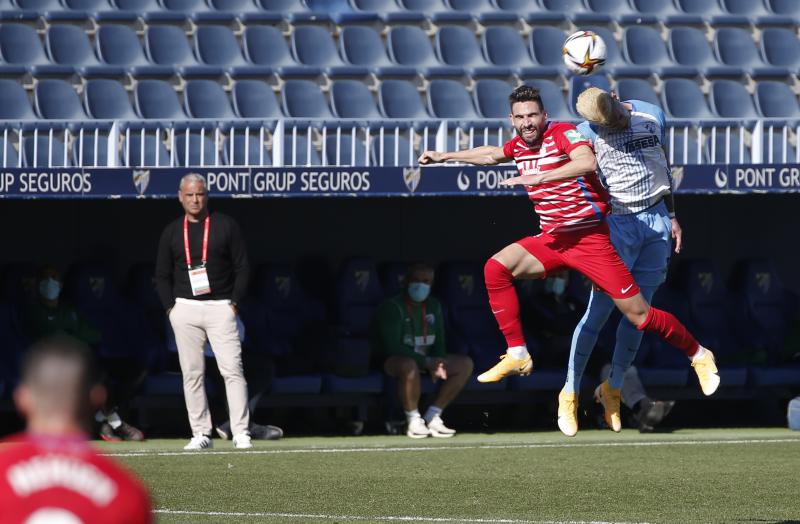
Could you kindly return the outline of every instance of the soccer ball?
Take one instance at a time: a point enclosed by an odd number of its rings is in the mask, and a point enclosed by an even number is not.
[[[574,73],[580,75],[589,75],[599,70],[605,62],[606,56],[606,47],[605,43],[600,36],[591,31],[578,31],[569,36],[564,42],[562,51],[563,55],[563,59],[568,69]]]

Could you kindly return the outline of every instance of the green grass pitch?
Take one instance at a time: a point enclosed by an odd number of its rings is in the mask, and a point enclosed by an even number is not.
[[[583,431],[571,439],[556,433],[459,434],[455,438],[416,440],[384,436],[310,438],[289,438],[276,442],[256,441],[252,451],[233,450],[231,443],[215,439],[213,451],[182,453],[183,440],[155,440],[142,443],[98,444],[103,450],[136,471],[152,490],[159,522],[293,522],[304,523],[359,522],[529,523],[604,522],[693,523],[800,522],[800,435],[786,429],[756,429],[683,430],[672,433],[643,435],[628,429],[619,434],[597,430]]]

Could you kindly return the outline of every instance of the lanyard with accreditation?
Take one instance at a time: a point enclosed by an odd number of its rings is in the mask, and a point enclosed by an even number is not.
[[[416,336],[414,326],[415,325],[412,305],[408,299],[405,303],[407,314],[412,326],[412,332],[406,343],[414,346],[414,352],[427,356],[428,348],[435,342],[435,335],[428,336],[428,321],[426,304],[424,301],[421,305],[422,336]]]
[[[183,229],[183,233],[185,256],[193,296],[205,295],[211,292],[206,266],[208,255],[208,244],[210,225],[210,215],[205,217],[202,250],[202,258],[200,266],[194,267],[192,265],[188,233],[188,218],[184,217]]]

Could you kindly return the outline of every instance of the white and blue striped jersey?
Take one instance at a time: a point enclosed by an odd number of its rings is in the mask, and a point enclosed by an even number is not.
[[[593,142],[601,178],[609,192],[613,214],[630,214],[640,212],[658,203],[672,189],[672,178],[666,157],[662,146],[665,141],[665,119],[663,111],[655,105],[637,100],[627,100],[632,107],[630,126],[621,130],[595,125],[585,121],[578,126],[578,131]]]

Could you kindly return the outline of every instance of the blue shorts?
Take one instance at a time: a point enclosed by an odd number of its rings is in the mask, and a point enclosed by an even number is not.
[[[672,248],[671,223],[665,203],[661,202],[646,210],[635,214],[619,215],[610,214],[607,218],[611,240],[618,254],[630,271],[639,286],[659,286],[665,281]]]

